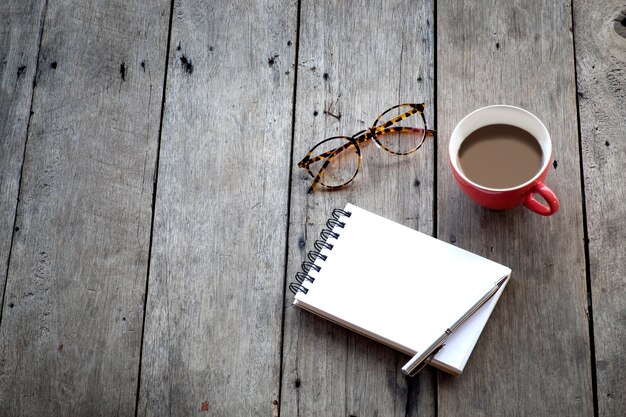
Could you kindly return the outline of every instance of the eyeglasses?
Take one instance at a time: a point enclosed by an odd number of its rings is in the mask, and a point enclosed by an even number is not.
[[[337,136],[328,138],[315,145],[298,164],[299,168],[305,169],[314,180],[307,192],[312,192],[318,184],[330,188],[338,188],[349,184],[356,176],[360,167],[362,157],[359,144],[363,144],[372,139],[377,147],[393,154],[401,156],[410,154],[418,150],[423,143],[427,135],[433,136],[435,131],[427,129],[424,115],[425,103],[419,104],[399,104],[388,109],[377,118],[370,129],[360,131],[352,136]]]

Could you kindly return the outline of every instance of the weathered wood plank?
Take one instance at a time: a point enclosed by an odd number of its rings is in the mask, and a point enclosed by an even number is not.
[[[174,6],[157,196],[140,390],[139,415],[201,415],[220,416],[269,415],[278,408],[283,284],[287,219],[290,150],[297,6],[293,1],[230,2],[205,0],[192,2],[176,2]]]
[[[623,2],[613,1],[574,1],[574,28],[579,100],[579,107],[589,246],[590,275],[592,288],[598,407],[598,416],[621,416],[626,408],[626,272],[625,244],[626,240],[626,186],[624,182],[624,164],[626,156],[626,7]]]
[[[20,230],[14,237],[0,337],[0,411],[7,416],[77,415],[133,415],[136,403],[144,293],[147,272],[154,168],[156,159],[168,22],[169,2],[138,2],[114,1],[101,2],[48,0],[29,130],[16,223]]]
[[[338,135],[351,135],[362,129],[369,128],[380,113],[398,103],[426,101],[426,118],[432,127],[433,119],[434,63],[433,3],[402,1],[386,4],[380,1],[355,4],[327,1],[303,1],[301,5],[296,112],[292,178],[287,282],[291,282],[318,236],[333,208],[343,208],[347,201],[429,234],[433,227],[433,187],[434,143],[430,138],[416,154],[400,158],[368,144],[362,147],[363,162],[356,180],[340,191],[330,192],[322,189],[306,194],[312,179],[296,165],[312,146],[327,137]],[[285,301],[285,318],[281,415],[290,416],[344,415],[365,416],[434,415],[434,372],[428,371],[408,383],[399,369],[409,357],[292,306],[293,294],[287,290]]]
[[[456,380],[442,375],[439,379],[439,416],[474,415],[588,416],[593,414],[587,308],[575,89],[570,1],[514,1],[478,2],[461,6],[455,1],[445,0],[437,3],[438,52],[438,71],[437,84],[439,133],[438,172],[438,237],[512,267],[512,278],[482,336],[462,376]],[[457,187],[449,168],[447,149],[449,138],[455,125],[464,115],[477,108],[500,102],[524,107],[543,120],[552,136],[554,165],[546,182],[560,197],[562,210],[552,217],[543,218],[523,208],[502,212],[485,210],[469,201]]]
[[[11,241],[13,232],[21,172],[35,74],[45,0],[13,0],[0,3],[0,87],[0,303],[4,292]]]

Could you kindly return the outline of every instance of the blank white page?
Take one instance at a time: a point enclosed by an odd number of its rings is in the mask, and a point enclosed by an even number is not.
[[[510,274],[508,268],[349,204],[344,209],[353,214],[348,218],[340,218],[346,224],[344,228],[336,227],[332,230],[339,234],[339,238],[327,240],[334,246],[332,250],[323,249],[326,260],[317,259],[316,264],[322,268],[319,272],[311,270],[309,274],[315,282],[304,281],[308,293],[298,292],[293,303],[297,305],[411,355],[424,350],[473,305],[487,289],[491,287],[501,278]],[[469,349],[468,357],[484,325],[474,325],[470,337],[454,342]],[[444,349],[451,352],[454,345],[448,343]],[[440,368],[447,370],[445,361]]]

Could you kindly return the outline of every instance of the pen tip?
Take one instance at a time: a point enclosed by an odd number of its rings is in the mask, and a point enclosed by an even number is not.
[[[499,280],[496,284],[499,288],[500,287],[505,283],[509,276],[507,275],[506,275]]]

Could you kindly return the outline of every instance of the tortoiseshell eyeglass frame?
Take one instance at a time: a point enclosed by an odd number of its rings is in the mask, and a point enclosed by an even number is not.
[[[434,136],[435,130],[428,130],[424,114],[425,104],[406,103],[394,106],[381,113],[375,121],[370,129],[360,131],[350,137],[346,136],[337,136],[328,138],[315,145],[298,164],[299,168],[306,169],[310,176],[314,179],[308,191],[310,194],[319,183],[326,188],[336,189],[347,185],[355,178],[360,168],[362,156],[358,144],[366,143],[369,139],[373,139],[378,147],[393,154],[401,156],[408,155],[418,150],[422,145],[427,136]],[[328,165],[336,155],[354,146],[358,158],[357,169],[351,178],[345,182],[339,185],[327,185],[320,181]],[[407,152],[396,152],[386,147],[378,140],[378,136],[382,136],[391,133],[409,133],[423,131],[423,135],[417,146]],[[313,157],[311,153],[320,145],[333,139],[343,139],[347,141],[346,144]],[[393,125],[415,114],[419,114],[423,123],[424,129],[407,127],[393,127]],[[409,110],[393,118],[378,127],[378,123],[384,115],[393,110],[403,106],[409,107]],[[317,174],[312,173],[310,165],[323,159],[327,159],[326,160]]]

